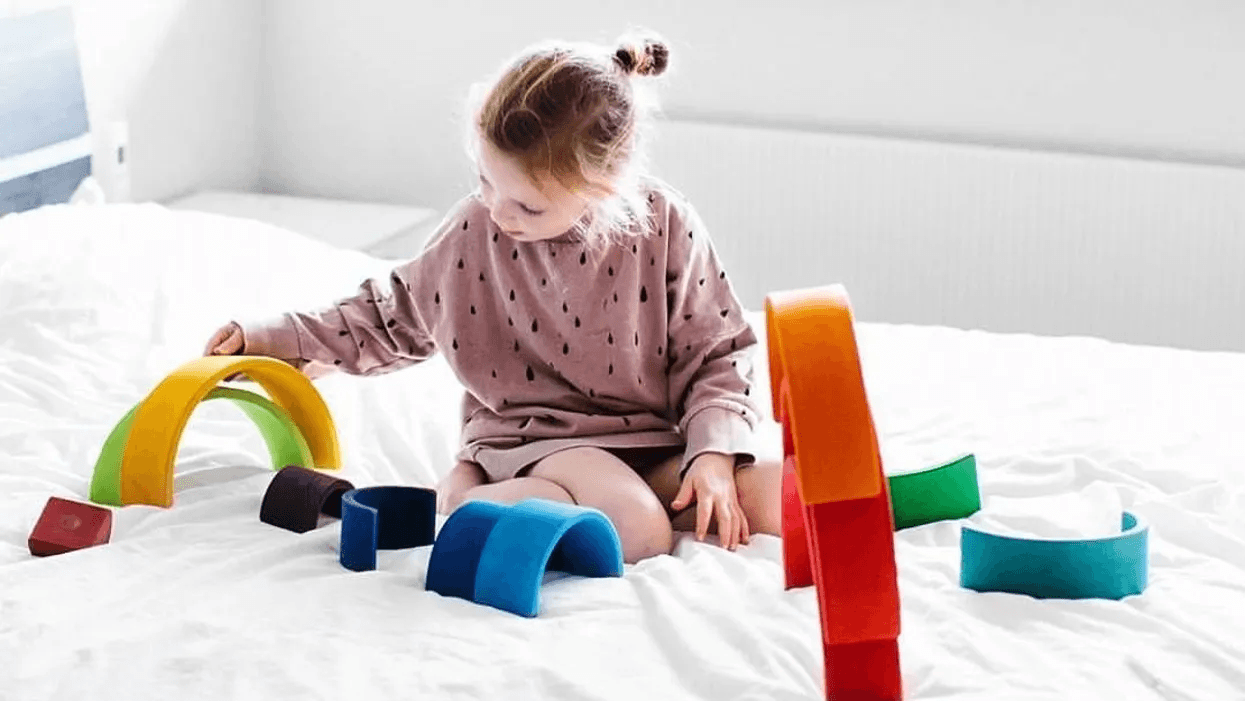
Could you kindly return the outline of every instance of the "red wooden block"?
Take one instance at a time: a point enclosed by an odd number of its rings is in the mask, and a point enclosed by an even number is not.
[[[823,648],[827,667],[826,674],[827,698],[837,701],[876,701],[902,699],[901,680],[897,640],[890,639],[847,644],[827,645]]]
[[[799,496],[794,456],[788,455],[783,463],[781,520],[783,559],[786,589],[812,586],[814,582],[812,566],[810,559],[809,537],[806,530],[805,517],[806,508]]]
[[[110,510],[93,505],[63,499],[56,497],[50,497],[28,540],[31,555],[42,556],[54,555],[110,542],[112,515]]]
[[[871,498],[801,506],[805,516],[799,526],[806,536],[798,541],[784,519],[784,555],[787,563],[800,563],[811,570],[810,578],[816,588],[822,629],[826,698],[841,701],[901,701],[903,694],[897,642],[900,631],[900,607],[896,566],[894,558],[893,519],[888,496],[885,491]],[[806,548],[805,554],[794,552],[789,540]],[[788,564],[788,578],[804,576]]]
[[[887,491],[870,498],[809,505],[803,503],[798,492],[794,456],[788,455],[784,461],[782,517],[784,566],[787,588],[815,585],[821,622],[827,699],[847,701],[895,701],[903,698],[897,641],[900,630],[900,608],[893,535],[893,515]]]
[[[897,638],[900,630],[900,607],[892,523],[888,500],[884,492],[872,498],[819,504],[807,506],[806,518],[814,581],[817,589],[824,642],[834,644]]]
[[[899,633],[899,597],[893,535],[893,514],[886,490],[870,498],[805,505],[799,495],[795,455],[786,455],[783,466],[782,531],[785,583],[787,589],[816,585],[824,640],[828,645],[897,637]]]

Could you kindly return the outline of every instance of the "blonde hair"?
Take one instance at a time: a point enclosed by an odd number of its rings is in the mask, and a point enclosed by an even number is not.
[[[576,225],[580,232],[595,241],[636,228],[647,231],[647,205],[641,192],[641,177],[647,166],[640,146],[656,101],[632,76],[658,76],[668,68],[669,48],[660,38],[648,32],[624,37],[614,49],[592,44],[551,41],[531,46],[507,63],[493,80],[474,86],[469,101],[468,152],[474,154],[480,137],[516,160],[532,178],[545,174],[591,202],[589,214]]]

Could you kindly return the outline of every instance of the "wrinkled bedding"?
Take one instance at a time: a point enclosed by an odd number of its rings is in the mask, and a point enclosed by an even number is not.
[[[337,523],[298,536],[258,522],[259,501],[272,474],[263,443],[240,411],[220,401],[198,408],[180,446],[173,509],[133,506],[115,510],[111,544],[48,558],[32,558],[25,542],[49,495],[85,501],[96,452],[115,422],[172,368],[199,354],[209,334],[227,319],[324,304],[391,264],[256,222],[145,205],[51,206],[0,221],[0,699],[503,699],[813,699],[821,696],[822,671],[815,598],[811,589],[784,591],[780,539],[761,535],[734,554],[681,533],[674,553],[629,566],[621,579],[551,578],[542,590],[542,614],[530,620],[422,590],[429,548],[382,552],[376,572],[350,573],[336,562]],[[1118,523],[1119,508],[1132,509],[1151,523],[1150,584],[1145,594],[1120,601],[1041,601],[1018,595],[970,592],[958,586],[959,522],[939,522],[896,534],[902,608],[901,663],[909,699],[1243,699],[1245,689],[1245,355],[1120,345],[1083,337],[1055,338],[861,321],[857,333],[888,472],[918,469],[971,451],[978,458],[984,508],[973,520],[1032,535],[1096,535]],[[437,358],[402,372],[370,379],[336,375],[316,381],[338,424],[346,465],[342,475],[356,484],[432,485],[453,463],[461,388],[445,364]],[[763,430],[778,454],[778,427],[769,419]]]

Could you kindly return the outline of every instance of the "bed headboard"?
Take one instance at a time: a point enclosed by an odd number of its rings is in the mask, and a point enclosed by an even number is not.
[[[1245,350],[1245,169],[689,121],[670,120],[659,123],[651,150],[654,171],[684,193],[699,210],[746,306],[757,309],[768,291],[838,283],[846,285],[861,320],[1056,335],[1089,335],[1122,342],[1214,350]]]
[[[78,184],[91,172],[91,138],[78,53],[76,47],[71,7],[65,7],[38,13],[0,19],[0,216],[49,204],[68,202]]]

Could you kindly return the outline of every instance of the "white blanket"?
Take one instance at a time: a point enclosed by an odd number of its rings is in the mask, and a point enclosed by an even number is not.
[[[366,275],[384,275],[390,264],[328,247],[259,223],[140,205],[49,208],[0,220],[0,699],[499,699],[812,699],[821,696],[822,666],[813,590],[783,590],[780,540],[761,536],[735,554],[681,535],[675,553],[630,566],[622,579],[552,578],[541,591],[542,615],[529,620],[422,590],[429,548],[381,553],[377,572],[351,573],[337,563],[337,523],[300,536],[258,522],[258,505],[271,474],[260,437],[235,408],[216,401],[198,409],[181,443],[173,509],[133,506],[115,510],[111,545],[47,558],[32,558],[25,542],[49,495],[85,501],[95,456],[109,430],[166,372],[200,353],[209,334],[225,320],[323,304],[353,291]],[[1097,534],[1131,508],[1152,523],[1150,585],[1143,595],[1119,601],[1041,601],[1018,595],[973,593],[958,587],[959,522],[941,522],[896,534],[902,608],[901,661],[908,699],[1245,699],[1245,356],[1123,346],[1086,338],[1053,338],[861,323],[858,338],[889,472],[911,470],[973,451],[979,460],[985,509],[973,519],[1035,534]],[[347,463],[343,476],[357,484],[431,485],[451,464],[461,389],[445,364],[437,360],[376,379],[336,376],[316,381],[335,416]],[[764,428],[778,454],[777,426]]]

